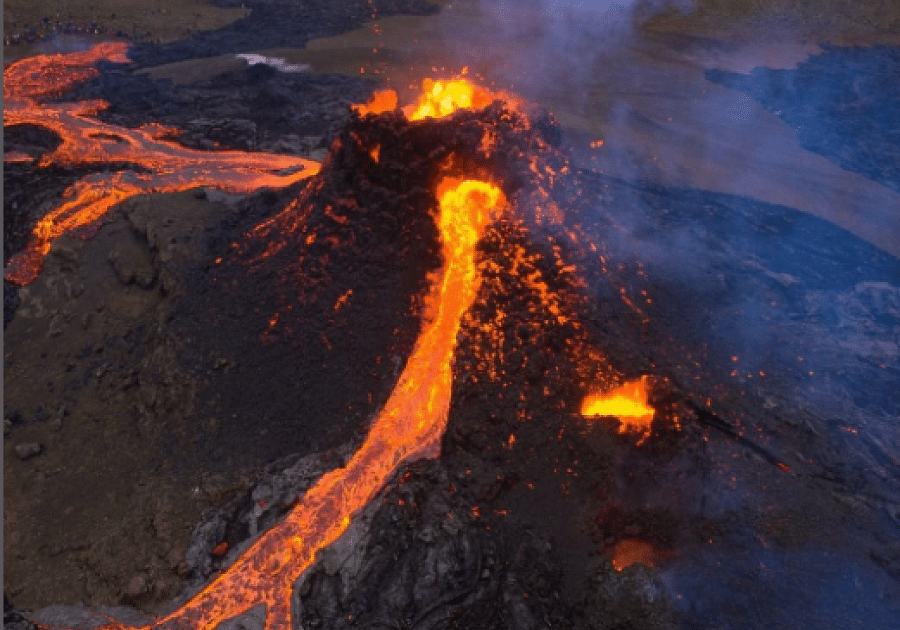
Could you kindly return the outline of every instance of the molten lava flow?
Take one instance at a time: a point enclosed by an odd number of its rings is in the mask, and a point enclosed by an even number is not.
[[[284,187],[315,174],[319,169],[319,163],[291,156],[235,151],[208,152],[193,150],[161,138],[175,131],[158,125],[145,125],[135,130],[101,122],[93,117],[108,104],[102,101],[67,103],[40,103],[43,99],[61,95],[78,82],[98,76],[93,64],[102,59],[125,63],[125,43],[99,44],[88,51],[63,55],[42,55],[15,62],[4,70],[4,125],[32,124],[50,129],[60,135],[61,143],[56,150],[43,156],[37,166],[78,167],[116,163],[133,165],[131,170],[90,174],[83,178],[67,191],[68,200],[39,221],[25,250],[12,257],[5,271],[6,279],[19,284],[28,284],[40,273],[43,258],[56,238],[73,229],[94,223],[118,203],[138,194],[180,191],[199,186],[221,188],[231,192],[249,193],[262,187]]]
[[[448,116],[460,109],[478,109],[486,107],[496,100],[503,100],[513,107],[518,104],[506,94],[499,92],[494,92],[476,85],[464,79],[444,80],[423,79],[421,92],[417,103],[403,107],[402,111],[409,120],[421,120],[425,118],[439,118]],[[393,89],[376,91],[366,105],[354,105],[353,109],[363,116],[370,113],[377,114],[396,110],[399,96]]]
[[[4,104],[8,108],[11,102],[20,101],[34,102],[62,96],[77,84],[99,76],[99,72],[95,66],[99,61],[105,60],[117,63],[125,63],[129,61],[126,55],[127,45],[122,42],[108,42],[98,44],[87,50],[63,54],[41,55],[21,60],[4,69]]]
[[[654,415],[654,409],[648,405],[647,377],[644,376],[637,380],[628,382],[607,393],[594,393],[587,396],[582,403],[581,414],[585,416],[613,416],[619,418],[622,423],[621,432],[637,432],[642,434],[641,442],[649,435],[650,425]]]
[[[349,525],[351,517],[369,503],[403,462],[437,455],[448,417],[451,387],[451,362],[461,318],[475,299],[480,281],[475,261],[475,247],[484,228],[493,220],[504,202],[501,191],[489,183],[468,180],[460,182],[447,180],[439,187],[440,201],[439,227],[443,241],[443,270],[429,297],[427,322],[391,395],[373,424],[366,440],[344,468],[325,473],[285,519],[262,536],[234,565],[178,610],[156,622],[152,627],[210,630],[224,620],[241,614],[260,603],[267,606],[266,629],[290,628],[290,606],[292,585],[314,560],[316,552],[335,541]]]

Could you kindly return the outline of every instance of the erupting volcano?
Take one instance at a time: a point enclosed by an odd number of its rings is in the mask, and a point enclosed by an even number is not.
[[[439,37],[414,59],[386,44],[359,49],[386,61],[363,76],[328,73],[312,43],[291,69],[240,61],[263,51],[252,47],[289,5],[303,41],[384,11],[437,12],[422,2],[288,3],[259,1],[234,28],[164,45],[103,43],[83,52],[25,58],[4,68],[8,246],[5,273],[5,423],[9,599],[37,627],[185,630],[568,628],[572,630],[817,627],[836,618],[848,628],[879,621],[898,600],[896,412],[898,261],[837,226],[749,190],[802,152],[798,147],[762,169],[745,141],[753,132],[712,116],[723,87],[701,71],[691,43],[664,34],[585,57],[585,71],[560,63],[593,47],[596,33],[573,12],[563,28],[528,27],[528,45],[486,55],[480,44],[463,56]],[[534,34],[568,45],[538,64],[527,49]],[[818,157],[775,185],[801,197]],[[772,109],[759,128],[781,144],[789,118]],[[687,146],[682,138],[700,139],[692,125],[723,130],[709,145]],[[744,183],[725,195],[700,182],[733,176]],[[478,72],[438,75],[430,63],[467,63]],[[708,149],[723,150],[723,163],[695,178],[711,160]],[[763,114],[754,82],[747,117]],[[866,81],[853,77],[854,89],[866,100]],[[852,601],[842,618],[833,601]]]
[[[345,465],[321,476],[283,520],[260,536],[244,554],[184,605],[153,623],[151,627],[211,630],[220,623],[264,603],[267,629],[291,627],[291,589],[324,548],[340,537],[356,514],[372,501],[404,463],[439,455],[450,409],[455,346],[465,316],[479,295],[483,272],[492,277],[493,291],[503,289],[504,265],[481,251],[483,234],[506,214],[507,228],[492,228],[522,285],[537,301],[526,308],[537,318],[534,324],[572,327],[569,352],[582,356],[584,374],[609,368],[584,339],[584,331],[563,297],[552,289],[536,255],[514,237],[530,221],[558,220],[559,210],[549,198],[558,174],[567,172],[566,162],[552,151],[544,130],[553,128],[550,120],[535,126],[510,98],[461,80],[425,81],[419,102],[397,111],[397,95],[389,91],[377,93],[368,105],[354,107],[359,117],[333,147],[325,169],[297,200],[249,233],[249,243],[260,242],[262,253],[252,257],[254,269],[289,255],[300,266],[309,248],[318,247],[316,228],[309,223],[325,186],[345,197],[339,210],[324,202],[324,214],[340,227],[353,225],[354,213],[366,210],[360,203],[373,185],[397,190],[412,213],[433,213],[439,234],[441,268],[429,273],[431,288],[422,301],[422,329],[394,389],[368,429],[366,439]],[[39,273],[41,260],[59,234],[94,223],[120,201],[145,192],[168,192],[204,185],[245,192],[261,187],[282,187],[319,173],[318,163],[286,156],[233,152],[203,152],[185,149],[166,137],[178,136],[176,130],[151,125],[136,129],[119,128],[94,119],[103,102],[46,102],[96,72],[91,66],[100,59],[125,63],[124,46],[103,44],[83,53],[67,56],[38,57],[13,64],[5,71],[6,125],[30,124],[50,128],[62,138],[59,148],[42,157],[38,165],[125,165],[123,171],[90,175],[77,183],[64,203],[39,222],[25,251],[13,257],[6,271],[6,279],[25,285]],[[489,379],[500,382],[507,367],[504,306],[491,323],[479,326],[486,338],[472,346]],[[633,392],[638,410],[587,405],[584,414],[620,415],[627,425],[638,415],[646,437],[653,410],[647,406],[644,380]],[[346,164],[358,163],[357,201],[338,189]],[[280,313],[274,314],[263,340],[277,332]],[[405,183],[405,179],[430,183],[431,193]],[[556,251],[555,264],[563,275],[572,273]],[[338,311],[354,294],[348,289],[333,306]]]

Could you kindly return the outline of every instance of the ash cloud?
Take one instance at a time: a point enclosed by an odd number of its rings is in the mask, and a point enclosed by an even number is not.
[[[598,52],[617,45],[632,34],[633,0],[590,0],[579,2],[572,0],[536,0],[521,2],[506,0],[481,0],[480,6],[485,22],[480,26],[491,35],[487,44],[493,54],[502,58],[503,66],[492,68],[497,74],[493,78],[514,84],[516,89],[538,99],[552,98],[563,93],[569,96],[581,93],[587,83]]]

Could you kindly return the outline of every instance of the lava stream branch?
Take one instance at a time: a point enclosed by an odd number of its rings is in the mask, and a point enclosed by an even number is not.
[[[93,117],[108,104],[102,101],[88,101],[72,103],[43,103],[38,101],[69,89],[76,83],[96,76],[97,72],[91,65],[102,59],[124,61],[124,46],[106,45],[97,46],[72,58],[68,55],[37,56],[14,63],[4,71],[4,126],[31,124],[49,129],[60,135],[61,145],[38,161],[38,167],[50,166],[75,167],[129,164],[131,169],[110,173],[94,173],[83,178],[67,192],[73,197],[38,221],[26,248],[11,258],[5,271],[6,280],[22,285],[30,283],[40,271],[44,255],[50,250],[53,240],[73,229],[94,223],[118,203],[138,194],[176,192],[199,186],[207,186],[237,193],[248,193],[263,187],[282,188],[314,175],[319,171],[320,163],[294,156],[236,151],[206,152],[187,148],[163,138],[176,131],[153,123],[130,129],[102,122]]]
[[[452,379],[451,364],[460,323],[478,293],[480,279],[475,260],[475,247],[485,227],[494,220],[503,200],[499,189],[490,184],[468,181],[453,184],[442,195],[439,222],[443,245],[444,265],[439,279],[428,297],[429,317],[394,390],[372,426],[366,440],[345,466],[323,475],[282,522],[266,532],[236,562],[185,605],[147,628],[213,630],[220,622],[239,615],[260,604],[266,605],[266,628],[273,630],[289,627],[291,593],[294,583],[313,562],[318,551],[335,541],[345,531],[352,517],[374,499],[402,463],[421,458],[437,456],[448,419]]]

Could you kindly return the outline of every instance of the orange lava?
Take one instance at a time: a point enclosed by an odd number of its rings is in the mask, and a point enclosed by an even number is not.
[[[445,180],[439,188],[440,212],[438,221],[443,243],[443,269],[429,296],[426,324],[389,399],[373,423],[366,440],[345,467],[324,474],[283,521],[262,535],[231,567],[180,608],[149,627],[160,628],[190,628],[194,630],[210,630],[223,621],[241,614],[260,604],[266,604],[266,628],[273,630],[291,627],[290,614],[291,589],[296,580],[313,562],[318,551],[335,541],[348,526],[352,517],[372,500],[402,463],[437,455],[448,418],[451,387],[451,363],[461,318],[475,299],[481,282],[475,260],[475,247],[485,227],[494,220],[505,202],[499,188],[485,182]]]
[[[429,79],[423,80],[421,95],[418,102],[414,107],[405,108],[404,112],[410,120],[420,120],[424,118],[438,118],[448,116],[458,109],[479,109],[485,107],[495,100],[498,96],[463,79],[444,81],[433,81]]]
[[[95,173],[83,178],[66,192],[67,200],[40,220],[34,229],[26,249],[12,257],[5,270],[6,280],[22,285],[30,283],[41,270],[43,258],[56,238],[73,229],[94,223],[117,204],[138,194],[174,192],[201,186],[220,188],[231,192],[248,193],[263,187],[284,187],[318,173],[319,163],[292,156],[236,151],[207,152],[190,149],[161,138],[175,131],[152,123],[133,130],[105,123],[93,117],[108,105],[102,101],[46,103],[40,101],[63,94],[77,83],[97,76],[98,72],[93,66],[101,59],[124,63],[126,47],[124,43],[104,43],[84,52],[30,57],[14,63],[4,70],[4,125],[32,124],[50,129],[62,137],[59,147],[41,158],[37,166],[57,165],[67,167],[128,163],[137,166],[135,170]]]
[[[358,112],[360,116],[364,116],[370,113],[377,114],[396,110],[398,103],[398,97],[397,92],[391,89],[375,91],[368,103],[353,105],[352,109]]]
[[[582,416],[615,416],[622,422],[621,432],[634,432],[642,434],[641,442],[649,435],[650,427],[655,411],[648,404],[647,398],[648,394],[647,377],[643,376],[639,379],[628,382],[609,392],[603,393],[593,393],[587,396],[582,403],[581,412]]]
[[[438,80],[424,79],[418,102],[401,108],[404,114],[409,120],[421,120],[427,118],[439,118],[448,116],[460,109],[482,109],[496,100],[501,100],[513,106],[517,106],[516,101],[504,93],[492,91],[476,85],[465,79]],[[398,96],[394,90],[388,89],[375,92],[369,102],[363,105],[354,105],[353,109],[363,116],[370,113],[377,114],[397,110]]]
[[[123,42],[107,42],[98,44],[87,50],[63,54],[40,55],[24,59],[9,65],[4,71],[4,106],[9,109],[11,103],[21,101],[25,104],[60,97],[77,85],[100,75],[95,66],[99,61],[104,60],[117,63],[127,63],[127,45]]]

